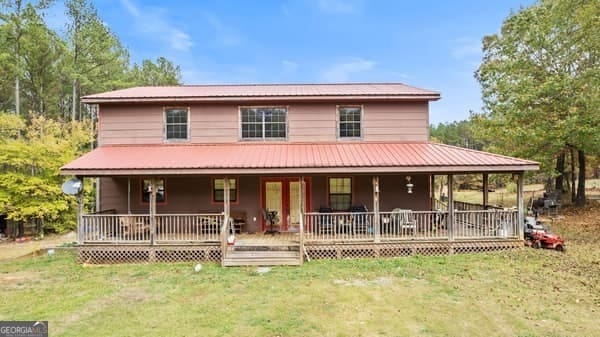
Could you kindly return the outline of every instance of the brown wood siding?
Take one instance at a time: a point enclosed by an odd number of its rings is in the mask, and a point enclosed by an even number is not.
[[[234,142],[238,141],[239,133],[239,112],[237,105],[224,105],[207,104],[203,105],[193,105],[190,107],[191,115],[191,143],[221,143]]]
[[[384,102],[363,104],[363,141],[426,141],[428,137],[428,102]],[[102,105],[99,126],[99,145],[126,144],[164,144],[163,105],[148,105]],[[190,143],[227,143],[240,141],[239,104],[195,104],[190,106]],[[337,115],[336,106],[345,104],[341,102],[337,104],[331,103],[296,103],[288,105],[288,142],[331,142],[337,140]],[[264,105],[278,105],[276,104],[260,104]]]
[[[217,213],[223,211],[223,204],[212,203],[211,178],[204,176],[174,176],[165,178],[166,182],[166,203],[157,203],[157,213],[161,214],[194,213]],[[419,210],[429,210],[429,191],[427,175],[411,175],[415,193],[407,194],[405,175],[380,175],[380,211],[390,211],[395,208]],[[239,187],[238,196],[239,200],[231,205],[231,213],[245,212],[247,219],[245,231],[252,232],[260,231],[262,215],[261,207],[260,176],[238,176],[238,183]],[[101,210],[115,209],[118,214],[127,214],[127,177],[116,177],[114,178],[100,178],[101,189],[100,194]],[[372,176],[368,175],[353,176],[340,174],[330,177],[353,177],[353,205],[366,205],[369,210],[373,211],[373,197]],[[311,209],[306,211],[318,211],[321,206],[327,206],[328,200],[326,183],[329,176],[323,175],[310,176],[311,188],[309,192]],[[146,214],[150,211],[147,203],[141,203],[140,177],[129,177],[131,188],[130,202],[132,214]]]
[[[428,141],[428,102],[416,102],[388,103],[384,102],[382,103],[369,103],[364,105],[363,118],[363,130],[364,134],[363,139],[366,141]]]
[[[166,203],[157,203],[157,213],[162,214],[193,213],[216,213],[224,211],[222,203],[212,203],[211,177],[186,177],[180,176],[178,177],[165,177],[166,183]],[[260,201],[260,190],[259,177],[255,176],[238,177],[239,191],[239,201],[231,205],[231,212],[245,212],[247,217],[247,224],[246,231],[255,232],[259,230],[262,216]],[[100,178],[101,189],[100,198],[102,210],[114,209],[120,214],[127,214],[127,178],[117,177],[119,178]],[[137,214],[149,213],[149,204],[141,202],[140,177],[130,177],[131,190],[130,201],[132,213]]]
[[[396,208],[419,210],[429,210],[429,184],[428,175],[411,175],[412,182],[415,186],[412,194],[407,194],[405,175],[380,175],[380,211],[390,211]],[[356,176],[339,174],[329,176],[321,175],[311,176],[312,185],[311,198],[312,211],[317,212],[319,208],[328,206],[327,183],[327,177],[353,177],[353,205],[365,205],[371,212],[373,208],[373,197],[372,176],[368,175],[362,175]]]
[[[151,105],[111,105],[107,106],[103,105],[100,109],[99,130],[98,145],[127,144],[159,144],[163,142],[163,107]]]
[[[119,177],[112,178],[99,178],[100,194],[100,211],[104,211],[114,209],[118,213],[127,213],[127,178]]]
[[[294,142],[320,142],[318,141],[330,142],[336,140],[336,104],[315,103],[309,104],[298,104],[290,105],[288,109],[288,129],[289,131],[288,140]]]
[[[382,175],[379,182],[380,188],[380,211],[391,211],[395,208],[408,209],[419,211],[423,211],[430,210],[429,192],[429,175],[419,175],[411,174],[411,181],[414,185],[412,194],[408,194],[406,186],[406,175]]]

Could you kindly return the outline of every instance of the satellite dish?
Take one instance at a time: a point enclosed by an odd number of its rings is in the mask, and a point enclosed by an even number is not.
[[[83,186],[82,181],[76,178],[72,178],[62,184],[62,191],[66,194],[71,195],[75,195],[81,192]]]

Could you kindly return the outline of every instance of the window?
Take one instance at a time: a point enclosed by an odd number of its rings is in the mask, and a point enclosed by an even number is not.
[[[251,108],[240,108],[241,124],[241,139],[247,140],[285,139],[287,136],[287,108],[283,107],[255,107]]]
[[[361,138],[361,127],[362,107],[338,107],[339,123],[339,138]]]
[[[218,178],[213,180],[213,202],[224,202],[224,183],[225,179]],[[229,178],[230,190],[230,202],[237,202],[237,179],[233,178]]]
[[[156,196],[156,203],[162,203],[166,202],[165,183],[165,179],[156,179],[156,189],[157,187]],[[141,198],[143,203],[147,203],[150,201],[151,187],[151,179],[143,179],[142,182]]]
[[[188,140],[188,115],[189,117],[188,109],[184,108],[171,108],[165,110],[165,140]]]
[[[352,179],[350,178],[329,178],[328,187],[329,185],[329,207],[334,211],[346,211],[350,209],[352,201],[352,185],[351,187]]]

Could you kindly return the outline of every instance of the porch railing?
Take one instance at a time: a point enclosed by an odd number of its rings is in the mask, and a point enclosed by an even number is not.
[[[355,212],[323,213],[309,212],[304,215],[304,229],[306,241],[315,240],[331,240],[335,241],[356,240],[369,240],[374,238],[373,218],[374,212]]]
[[[103,214],[94,214],[92,215],[83,215],[79,226],[78,237],[80,243],[151,243],[150,215],[125,215]],[[158,243],[208,242],[220,242],[220,231],[223,220],[223,214],[159,214],[155,215],[156,223],[156,232],[153,240]]]
[[[494,210],[484,211],[455,211],[455,215],[454,238],[515,238],[519,237],[518,214],[516,210]]]
[[[211,241],[216,242],[220,241],[220,231],[224,216],[220,214],[156,214],[156,221],[157,225],[156,242],[164,241],[169,242],[204,242]]]
[[[456,200],[453,202],[455,210],[478,210],[495,209],[502,210],[503,208],[498,206],[490,205],[485,206],[482,204],[465,202],[463,201],[458,201]],[[448,211],[448,204],[445,202],[435,198],[433,208],[437,210]]]
[[[441,211],[419,211],[403,210],[399,212],[380,212],[381,220],[381,238],[386,239],[443,239],[448,238],[447,227],[447,212]]]
[[[321,213],[313,212],[305,214],[304,229],[305,241],[371,241],[377,239],[385,241],[394,240],[432,240],[514,238],[518,238],[519,225],[518,220],[518,212],[514,210],[460,211],[454,211],[454,224],[450,227],[448,211],[420,211],[402,210],[391,212],[379,212],[379,223],[381,227],[377,236],[373,221],[375,216],[373,212],[355,213]]]

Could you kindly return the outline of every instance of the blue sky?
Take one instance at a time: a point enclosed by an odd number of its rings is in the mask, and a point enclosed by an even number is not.
[[[133,62],[165,56],[181,66],[184,84],[223,83],[281,83],[348,82],[400,82],[442,92],[442,99],[431,104],[431,123],[446,122],[468,118],[469,110],[480,111],[482,105],[479,85],[472,75],[481,61],[481,40],[483,36],[499,32],[502,21],[512,12],[534,3],[530,0],[477,1],[340,0],[246,0],[212,1],[99,0],[94,3],[101,17],[129,50]],[[64,6],[59,3],[49,10],[47,17],[50,26],[64,30]]]

